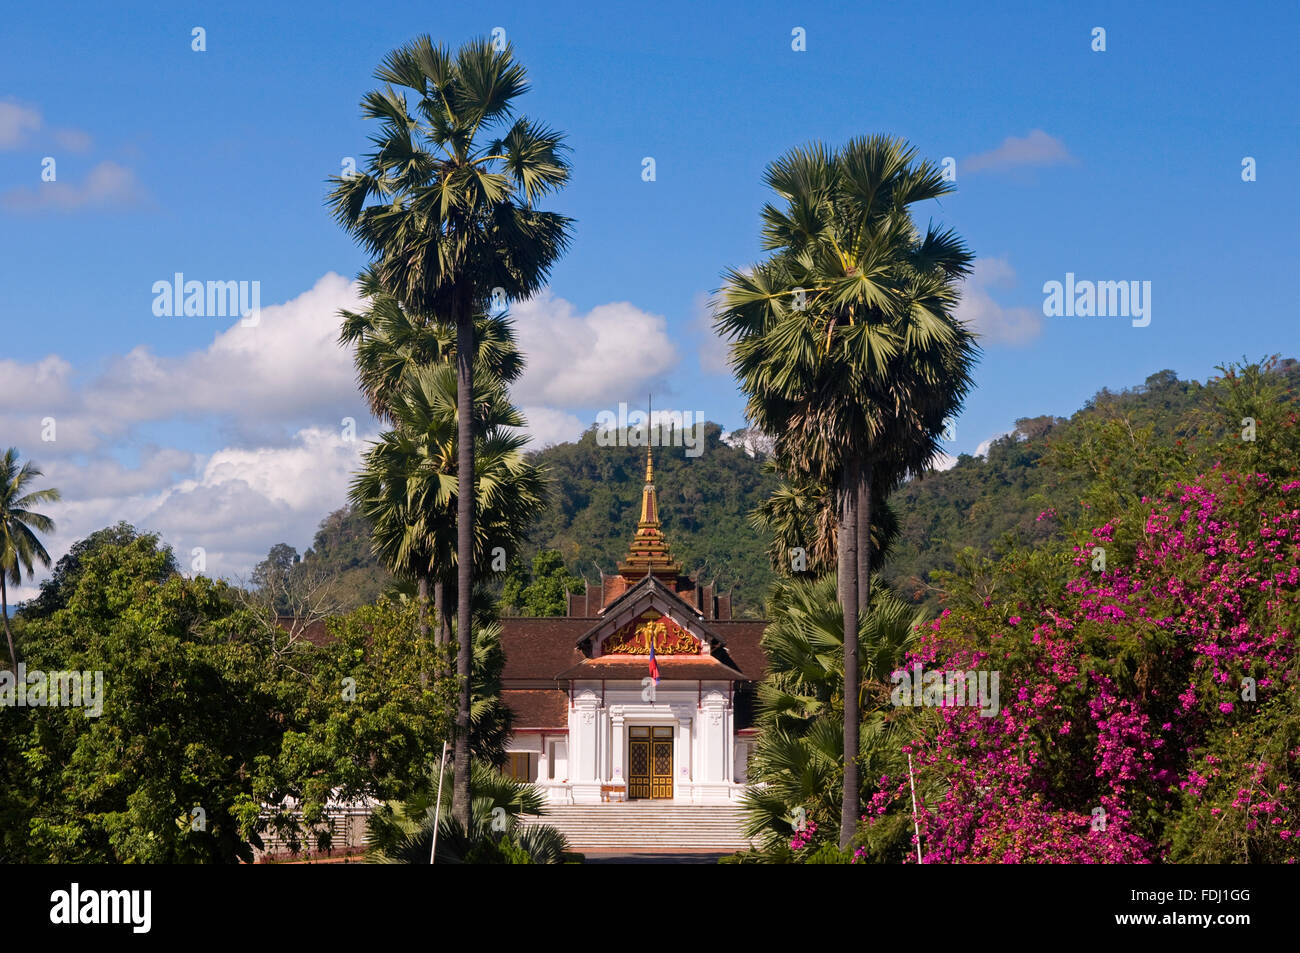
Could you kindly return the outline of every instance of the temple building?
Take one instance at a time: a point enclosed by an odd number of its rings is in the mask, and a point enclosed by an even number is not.
[[[648,449],[640,516],[627,558],[583,594],[569,596],[566,618],[503,618],[502,637],[506,661],[501,694],[514,716],[507,771],[542,786],[553,803],[578,804],[627,799],[659,799],[699,805],[736,802],[746,785],[748,755],[756,733],[752,725],[755,687],[766,664],[760,641],[766,622],[731,619],[731,598],[685,576],[672,557],[660,524],[651,453]]]

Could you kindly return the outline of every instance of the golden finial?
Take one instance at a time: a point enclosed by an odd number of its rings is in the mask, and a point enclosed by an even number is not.
[[[653,427],[652,404],[652,395],[648,396],[647,423],[647,462],[645,483],[649,484],[653,483],[653,475],[652,444],[651,435],[654,431]]]

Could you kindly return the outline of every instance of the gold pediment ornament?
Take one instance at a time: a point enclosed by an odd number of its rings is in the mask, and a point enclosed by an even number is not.
[[[603,646],[603,654],[621,655],[648,656],[653,643],[656,656],[677,655],[701,655],[701,642],[671,619],[652,610],[634,622],[617,631],[606,640]]]

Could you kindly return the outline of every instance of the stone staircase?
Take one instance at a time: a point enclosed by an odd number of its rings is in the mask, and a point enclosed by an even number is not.
[[[742,833],[743,821],[741,808],[731,805],[696,805],[650,800],[587,805],[548,805],[546,814],[539,818],[530,817],[520,820],[524,824],[544,824],[557,828],[567,837],[571,850],[581,853],[617,853],[642,854],[702,851],[734,852],[751,846]]]

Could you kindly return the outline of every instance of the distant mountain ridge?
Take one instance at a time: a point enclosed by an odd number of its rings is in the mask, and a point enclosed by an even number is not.
[[[1051,443],[1070,440],[1088,418],[1124,415],[1138,426],[1150,424],[1156,441],[1170,444],[1184,436],[1190,416],[1205,406],[1205,386],[1166,370],[1150,375],[1143,384],[1117,392],[1102,389],[1070,418],[1043,416],[1020,418],[1012,432],[991,441],[986,456],[960,455],[952,467],[905,483],[889,500],[899,519],[900,534],[881,572],[883,579],[905,597],[919,603],[938,604],[929,580],[932,570],[955,568],[957,552],[967,546],[987,555],[1007,533],[1029,546],[1047,541],[1056,531],[1051,523],[1038,520],[1048,498],[1068,496],[1071,487],[1060,484],[1058,475],[1038,465]],[[717,424],[705,426],[704,452],[689,458],[682,447],[654,447],[655,481],[665,537],[684,572],[731,592],[737,617],[761,617],[767,589],[774,577],[766,552],[767,543],[750,524],[750,512],[775,489],[776,479],[760,470],[771,439],[751,429],[724,433]],[[612,572],[626,553],[636,527],[645,470],[645,447],[598,446],[594,425],[575,442],[558,444],[529,454],[549,471],[551,504],[517,557],[526,568],[540,550],[559,550],[570,572],[593,581]],[[345,508],[328,516],[304,560],[354,575],[366,593],[375,593],[385,575],[362,545],[369,534],[358,517]],[[1300,390],[1300,363],[1287,359],[1276,368]]]

